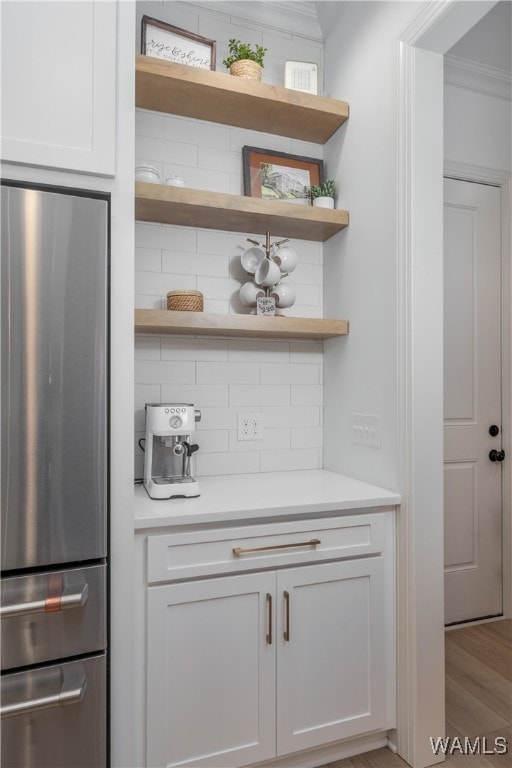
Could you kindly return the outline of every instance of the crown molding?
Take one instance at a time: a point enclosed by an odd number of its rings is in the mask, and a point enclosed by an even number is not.
[[[350,0],[319,0],[315,3],[318,19],[323,35],[324,40],[327,38],[330,31],[336,23],[342,12]]]
[[[444,56],[444,82],[449,85],[487,95],[507,101],[512,101],[512,72],[486,65],[449,54]]]

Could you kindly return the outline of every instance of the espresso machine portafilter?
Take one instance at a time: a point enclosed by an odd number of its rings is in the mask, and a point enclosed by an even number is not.
[[[144,473],[144,485],[150,497],[156,499],[166,499],[184,497],[196,497],[200,495],[198,482],[192,475],[193,454],[200,447],[192,442],[192,436],[201,417],[200,411],[191,404],[179,403],[153,403],[145,405],[146,415],[146,431]]]

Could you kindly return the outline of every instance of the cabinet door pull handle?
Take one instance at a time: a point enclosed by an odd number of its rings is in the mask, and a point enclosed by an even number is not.
[[[272,645],[272,596],[269,592],[266,595],[268,615],[268,632],[266,635],[266,640],[267,644]]]
[[[285,629],[283,634],[284,636],[284,640],[290,642],[290,596],[288,591],[284,591],[285,611]]]
[[[298,542],[283,544],[270,545],[259,547],[250,548],[234,547],[232,549],[233,555],[238,556],[244,554],[255,552],[275,550],[281,549],[302,547],[309,546],[316,546],[321,543],[320,539],[312,539],[305,542]]]

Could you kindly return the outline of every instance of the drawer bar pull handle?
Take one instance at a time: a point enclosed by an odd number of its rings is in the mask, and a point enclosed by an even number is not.
[[[0,607],[0,616],[2,619],[19,616],[41,613],[49,613],[58,612],[67,609],[80,608],[84,606],[88,597],[88,586],[86,583],[79,592],[68,594],[64,593],[57,596],[49,596],[43,599],[26,602],[12,605],[4,605]]]
[[[266,640],[267,644],[272,645],[272,595],[269,593],[267,593],[266,596],[268,612],[268,632],[266,636]]]
[[[59,693],[43,696],[25,701],[23,700],[4,705],[0,709],[0,716],[3,718],[34,713],[40,710],[53,707],[79,703],[83,700],[87,685],[87,680],[84,676],[78,685],[73,688],[64,689]]]
[[[290,596],[288,591],[284,591],[285,611],[285,629],[283,635],[285,641],[290,642]]]
[[[299,542],[258,547],[251,548],[233,547],[232,551],[235,556],[250,553],[264,551],[276,550],[290,548],[294,548],[308,546],[316,546],[321,543],[320,539],[312,539],[305,542]]]

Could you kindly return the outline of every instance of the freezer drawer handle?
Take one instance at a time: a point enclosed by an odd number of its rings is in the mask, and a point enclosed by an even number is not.
[[[31,614],[57,612],[62,610],[80,607],[84,606],[88,597],[88,586],[86,582],[80,592],[74,592],[70,594],[63,593],[57,596],[49,596],[44,599],[11,605],[0,606],[0,615],[1,619]]]
[[[233,547],[232,551],[235,556],[237,556],[248,553],[266,551],[309,546],[317,546],[322,542],[318,539],[312,539],[305,542],[298,542],[283,544],[272,545],[250,548]]]
[[[65,705],[78,703],[83,699],[87,685],[87,677],[84,675],[78,686],[72,687],[67,690],[63,689],[60,693],[36,698],[31,700],[16,702],[0,707],[0,716],[3,717],[17,716],[27,714],[44,709]]]

